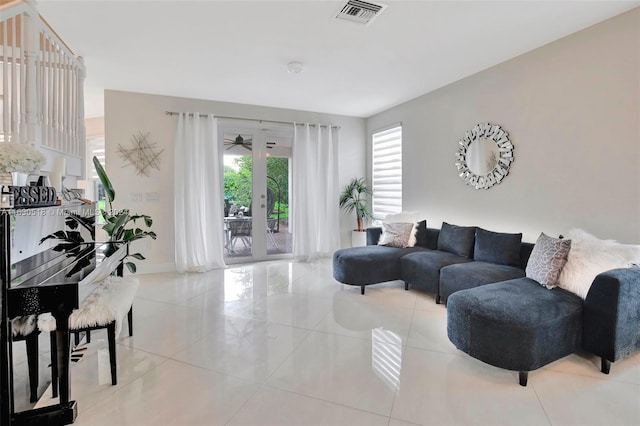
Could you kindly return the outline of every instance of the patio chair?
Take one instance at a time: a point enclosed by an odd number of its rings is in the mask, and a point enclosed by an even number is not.
[[[232,219],[227,222],[228,238],[228,247],[229,252],[233,252],[236,242],[239,238],[241,240],[245,247],[250,247],[251,243],[252,229],[252,223],[250,218],[245,219]]]

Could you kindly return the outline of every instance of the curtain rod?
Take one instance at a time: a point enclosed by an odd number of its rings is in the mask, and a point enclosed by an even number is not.
[[[299,125],[306,124],[304,123],[291,122],[285,121],[267,120],[263,119],[245,118],[238,117],[220,116],[213,114],[216,118],[238,120],[253,121],[261,123],[274,123],[278,124]],[[309,123],[310,126],[330,127],[339,129],[342,127],[335,125],[321,124],[317,124]],[[179,112],[169,111],[165,111],[166,115],[176,115],[180,114]],[[200,113],[200,117],[205,117],[209,114],[204,114]],[[197,113],[186,113],[189,115],[194,115]]]

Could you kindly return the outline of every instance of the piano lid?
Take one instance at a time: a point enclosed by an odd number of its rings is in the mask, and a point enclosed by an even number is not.
[[[78,255],[69,255],[63,252],[57,252],[51,249],[37,254],[12,265],[11,274],[10,289],[63,284],[103,280],[112,273],[127,254],[127,243],[92,242],[81,244],[82,249]]]
[[[67,205],[36,208],[3,210],[3,214],[11,214],[11,263],[15,263],[47,250],[57,245],[58,241],[51,239],[41,242],[42,238],[58,231],[69,231],[67,224],[67,219],[71,213],[88,218],[96,218],[96,203],[89,205]],[[93,241],[94,239],[85,228],[79,227],[71,231],[78,231],[84,241]],[[93,228],[95,233],[95,224]]]

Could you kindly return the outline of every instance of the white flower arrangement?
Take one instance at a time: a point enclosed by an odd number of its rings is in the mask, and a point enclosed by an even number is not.
[[[25,173],[33,173],[39,170],[45,164],[46,160],[45,156],[39,151],[28,144],[5,142],[0,144],[0,173],[14,172]]]

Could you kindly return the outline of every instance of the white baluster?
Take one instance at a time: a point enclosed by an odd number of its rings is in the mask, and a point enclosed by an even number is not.
[[[21,142],[19,132],[18,97],[19,90],[17,76],[17,63],[18,59],[17,54],[17,42],[16,38],[17,30],[17,17],[16,17],[6,22],[11,22],[11,102],[11,140],[14,142]],[[7,60],[7,54],[4,55],[4,60]]]
[[[54,69],[52,65],[53,63],[53,54],[51,40],[46,36],[47,54],[48,59],[46,64],[47,70],[48,87],[47,102],[48,117],[47,130],[46,146],[51,147],[53,142],[54,114],[53,102],[54,94]]]
[[[70,113],[71,101],[71,63],[69,55],[65,55],[65,86],[64,112],[65,120],[65,134],[66,146],[65,153],[73,153],[73,147],[71,137],[71,117]]]
[[[54,84],[54,129],[55,129],[54,146],[55,149],[60,150],[60,144],[61,146],[60,137],[61,126],[60,123],[60,98],[61,94],[60,85],[60,54],[58,46],[54,43],[53,45],[55,54],[54,57],[54,77],[55,75]]]
[[[37,27],[33,21],[33,17],[25,15],[25,36],[24,45],[25,71],[25,79],[24,83],[25,87],[25,118],[27,129],[26,142],[38,147],[40,146],[41,140],[40,128],[38,114],[38,96],[36,83],[37,79],[36,75],[37,53],[38,44],[36,41],[38,36]]]
[[[2,64],[3,70],[3,96],[2,100],[3,106],[3,118],[2,116],[3,124],[3,138],[5,142],[9,140],[10,113],[9,108],[8,72],[8,63],[4,58]],[[2,23],[3,40],[2,51],[5,58],[8,46],[7,44],[8,40],[8,20]]]
[[[58,62],[57,66],[58,72],[58,79],[59,87],[57,99],[58,121],[58,144],[57,149],[65,153],[64,128],[64,58],[64,54],[58,43],[57,45],[58,55]]]
[[[26,71],[27,67],[26,60],[26,44],[25,33],[26,29],[25,14],[21,14],[20,17],[20,49],[21,54],[20,73],[20,132],[23,141],[28,141],[26,110],[27,97],[26,92],[27,81],[26,78]]]
[[[84,119],[84,89],[85,69],[83,57],[78,57],[77,79],[76,80],[77,89],[76,94],[77,116],[77,134],[76,138],[78,146],[80,150],[79,154],[85,159],[86,153],[86,131]],[[82,178],[85,179],[84,168],[82,168]]]
[[[43,36],[41,32],[38,32],[37,37],[38,48],[37,59],[38,72],[37,79],[37,89],[39,97],[37,116],[37,120],[41,127],[38,133],[41,143],[46,140],[45,134],[46,130],[46,89],[47,91],[45,68],[46,56],[45,45]]]
[[[78,127],[77,104],[77,66],[74,64],[71,71],[72,78],[71,79],[71,90],[72,94],[69,100],[71,104],[71,116],[72,122],[71,126],[72,138],[74,149],[74,155],[80,155],[80,151],[77,137],[78,137],[77,129]]]

